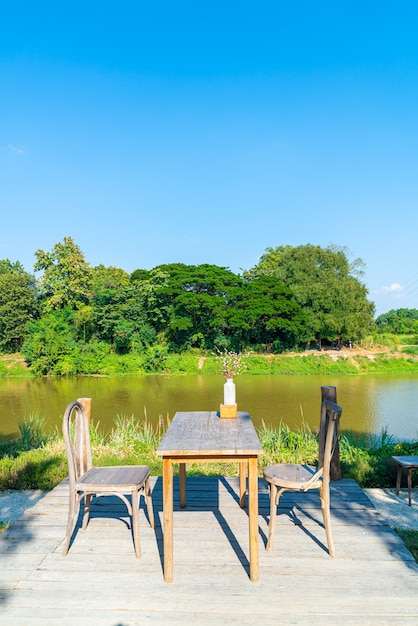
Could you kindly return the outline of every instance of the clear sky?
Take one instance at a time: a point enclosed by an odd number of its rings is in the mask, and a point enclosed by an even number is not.
[[[398,307],[418,308],[418,3],[414,0],[253,1],[113,0],[14,0],[0,5],[0,257],[20,262],[32,273],[36,249],[50,250],[54,244],[71,235],[91,265],[119,266],[129,272],[171,262],[191,264],[212,263],[239,272],[254,266],[267,247],[334,244],[345,247],[351,261],[359,257],[366,263],[364,280],[379,314]]]

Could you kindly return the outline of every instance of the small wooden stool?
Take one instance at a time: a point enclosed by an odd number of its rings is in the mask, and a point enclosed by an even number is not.
[[[407,472],[408,499],[409,506],[411,506],[412,482],[412,470],[418,469],[418,456],[393,456],[392,458],[398,466],[397,469],[396,490],[396,494],[399,494],[400,487],[401,483],[402,473],[403,468],[406,468]]]

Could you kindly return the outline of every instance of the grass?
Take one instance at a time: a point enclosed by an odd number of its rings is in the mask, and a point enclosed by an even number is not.
[[[46,435],[45,428],[45,418],[40,416],[39,413],[32,414],[26,419],[19,423],[19,429],[21,437],[21,445],[23,449],[28,450],[40,447],[46,443],[49,437]]]
[[[395,530],[411,553],[417,563],[418,563],[418,531],[414,530],[408,530],[395,528]]]
[[[0,441],[0,489],[51,489],[67,476],[67,462],[61,433],[44,434],[45,419],[37,414],[33,414],[19,423],[20,437],[10,441]],[[134,416],[116,415],[111,432],[106,435],[101,431],[99,423],[91,423],[90,431],[95,465],[128,464],[149,464],[154,475],[162,475],[162,463],[155,451],[170,422],[169,418],[161,416],[157,425],[153,426],[148,420],[146,412],[141,420]],[[342,477],[353,478],[363,487],[394,487],[396,478],[396,469],[391,459],[392,455],[418,455],[418,442],[398,442],[385,431],[376,436],[360,435],[345,430],[340,436],[340,452]],[[265,454],[260,458],[259,470],[261,476],[264,466],[276,463],[302,463],[317,464],[318,433],[311,430],[304,422],[298,430],[294,431],[282,423],[274,428],[263,424],[258,433]],[[228,475],[237,475],[237,464],[223,465],[209,463],[191,469],[192,473],[219,474],[220,468]]]
[[[350,375],[384,373],[418,373],[418,339],[416,335],[405,335],[377,334],[364,339],[358,353],[356,349],[342,352],[326,350],[319,354],[309,351],[277,354],[264,352],[261,345],[259,353],[253,353],[245,359],[247,373],[257,375],[267,374],[288,375],[322,375],[327,374]],[[219,357],[194,349],[179,354],[170,352],[165,348],[158,347],[150,348],[142,354],[132,353],[121,355],[110,353],[108,344],[99,343],[89,344],[87,349],[78,349],[74,355],[65,355],[55,365],[49,373],[56,375],[77,375],[98,374],[110,376],[141,375],[160,373],[175,375],[220,373]],[[0,377],[41,375],[45,372],[34,364],[31,370],[26,364],[22,354],[0,356]],[[368,358],[367,351],[373,348],[373,359]]]

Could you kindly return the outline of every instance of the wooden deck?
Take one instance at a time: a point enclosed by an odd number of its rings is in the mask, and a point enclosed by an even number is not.
[[[136,559],[123,505],[113,498],[104,499],[94,507],[89,529],[78,532],[67,557],[61,557],[67,513],[67,486],[63,482],[0,536],[0,623],[4,626],[46,625],[51,624],[125,626],[144,624],[179,626],[228,624],[264,626],[281,624],[359,626],[414,625],[418,624],[418,566],[399,538],[384,521],[365,494],[353,480],[341,480],[332,485],[331,505],[336,554],[334,559],[327,555],[317,493],[283,494],[274,550],[269,554],[264,549],[267,532],[268,495],[265,483],[260,479],[259,513],[260,581],[253,584],[248,577],[248,517],[238,504],[239,478],[188,478],[188,508],[179,509],[177,478],[175,483],[174,540],[174,581],[166,584],[163,579],[161,478],[153,478],[153,495],[157,526],[154,532],[148,525],[141,501],[141,537],[142,559]]]

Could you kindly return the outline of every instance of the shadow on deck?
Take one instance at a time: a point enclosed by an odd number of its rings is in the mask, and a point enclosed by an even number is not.
[[[142,499],[140,523],[142,558],[136,560],[125,506],[115,497],[100,498],[92,509],[91,521],[86,531],[77,528],[68,556],[61,557],[67,514],[67,484],[61,483],[0,536],[0,619],[5,625],[40,624],[80,624],[127,625],[147,623],[175,626],[215,624],[265,625],[276,624],[316,625],[325,626],[338,621],[339,625],[418,624],[418,566],[398,536],[385,522],[362,489],[352,479],[332,483],[331,508],[336,557],[328,556],[318,493],[296,494],[287,491],[282,497],[278,515],[274,550],[265,552],[269,506],[267,486],[263,479],[259,479],[259,537],[260,581],[252,584],[248,577],[248,515],[239,507],[238,478],[210,477],[187,477],[187,509],[180,509],[177,478],[175,482],[174,537],[174,582],[165,584],[163,577],[162,479],[153,478],[153,495],[156,529],[150,529]]]

